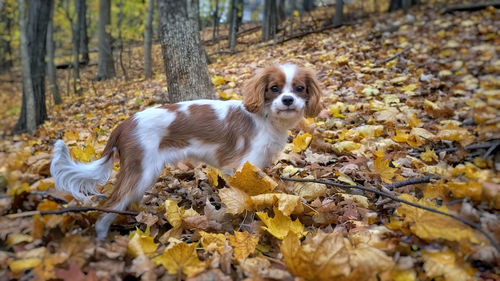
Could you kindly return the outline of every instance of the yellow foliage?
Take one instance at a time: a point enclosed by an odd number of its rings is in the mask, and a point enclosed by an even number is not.
[[[212,251],[216,250],[221,254],[222,254],[224,249],[226,240],[226,236],[224,234],[212,233],[208,233],[204,231],[200,231],[201,239],[201,243],[203,247],[206,251]]]
[[[327,188],[326,185],[318,183],[308,182],[295,182],[294,185],[294,192],[309,202],[314,200],[319,197],[324,196],[325,196]],[[308,176],[304,178],[307,179],[314,179],[314,177],[312,176]]]
[[[307,232],[305,231],[303,226],[299,220],[292,221],[290,217],[283,215],[281,211],[275,207],[273,209],[274,213],[274,217],[270,218],[267,213],[261,212],[256,212],[257,215],[266,226],[263,226],[262,229],[266,230],[275,237],[282,240],[287,236],[289,232],[293,233],[300,237],[304,236]]]
[[[460,222],[449,217],[404,204],[397,208],[395,213],[400,216],[404,217],[404,221],[409,227],[412,233],[425,240],[444,239],[451,241],[463,242],[464,241],[478,242],[472,229],[468,226]],[[423,199],[418,200],[414,197],[407,194],[399,195],[399,198],[444,212],[448,213],[447,207],[443,206],[439,207],[430,201]]]
[[[8,235],[6,240],[5,242],[7,246],[10,246],[18,244],[24,242],[28,242],[28,243],[33,241],[33,237],[32,236],[20,233],[12,233]]]
[[[16,260],[9,263],[9,267],[12,272],[16,274],[21,272],[27,269],[33,268],[41,264],[42,260],[43,259],[37,258],[25,258],[27,259]]]
[[[154,242],[154,238],[150,236],[149,226],[144,233],[141,229],[137,229],[129,234],[130,238],[128,245],[128,253],[134,258],[144,253],[146,256],[151,256],[155,252],[158,247],[158,244]]]
[[[390,160],[389,159],[385,160],[381,157],[377,157],[374,163],[373,167],[375,172],[379,175],[383,182],[388,183],[392,183],[392,179],[395,177],[397,169],[395,168],[390,167],[389,164]]]
[[[166,249],[163,254],[152,259],[152,261],[157,265],[163,265],[167,269],[168,273],[176,275],[182,272],[188,276],[192,276],[204,270],[204,264],[200,261],[196,252],[197,243],[189,244],[184,242],[180,242]]]
[[[437,252],[423,251],[422,256],[425,262],[424,265],[424,269],[429,277],[438,277],[443,276],[445,281],[466,281],[475,280],[474,275],[475,271],[470,265],[458,262],[456,259],[455,253],[450,249],[446,249],[441,252]]]
[[[241,169],[236,172],[234,176],[229,178],[228,181],[229,185],[238,189],[242,191],[249,195],[256,195],[269,192],[273,190],[277,185],[275,181],[259,169],[248,162],[246,162]]]
[[[420,157],[423,161],[428,162],[438,161],[438,159],[439,159],[437,155],[433,149],[429,149],[427,146],[425,152],[420,153]]]
[[[276,206],[283,214],[283,215],[288,216],[293,213],[298,214],[302,213],[304,210],[299,196],[295,195],[280,193],[269,193],[265,194],[262,194],[251,197],[251,201],[255,210],[260,210],[266,207]]]
[[[482,184],[476,181],[462,182],[454,182],[450,181],[446,183],[447,188],[452,192],[454,198],[462,198],[467,197],[477,201],[481,200],[482,190]]]
[[[178,207],[177,202],[174,201],[170,199],[167,199],[164,204],[165,206],[165,217],[167,220],[172,226],[174,228],[180,227],[182,224],[182,220],[188,217],[191,217],[200,216],[196,211],[191,208],[187,210],[186,211],[184,207]]]
[[[299,153],[307,149],[307,148],[311,142],[312,138],[312,137],[309,133],[305,133],[297,136],[293,141],[292,151],[296,153]]]
[[[257,235],[253,235],[246,231],[243,232],[235,231],[234,234],[229,236],[229,243],[233,248],[234,252],[234,256],[237,260],[241,260],[246,258],[255,251],[255,249],[259,241],[259,237]]]
[[[226,212],[232,214],[239,214],[247,210],[251,210],[251,200],[249,196],[245,192],[233,187],[230,187],[219,190],[219,196],[221,200],[226,206]]]
[[[290,272],[307,280],[339,280],[343,281],[366,280],[377,280],[376,276],[381,273],[390,270],[394,264],[391,258],[381,251],[366,244],[362,243],[354,245],[339,233],[324,233],[320,231],[312,235],[308,236],[302,246],[298,237],[293,234],[288,235],[283,241],[281,246],[281,250],[287,268]]]

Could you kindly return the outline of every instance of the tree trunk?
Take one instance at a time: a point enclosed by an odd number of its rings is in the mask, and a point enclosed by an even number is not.
[[[201,44],[196,24],[189,16],[185,0],[158,0],[158,7],[160,22],[159,33],[167,79],[169,100],[173,103],[183,100],[190,100],[202,98],[214,98],[214,93],[209,74],[203,48]]]
[[[309,12],[313,11],[315,7],[314,0],[303,0],[303,9],[305,12]]]
[[[16,130],[21,131],[27,130],[31,135],[36,129],[36,117],[35,100],[33,90],[33,85],[31,77],[31,69],[28,46],[26,15],[26,5],[25,0],[18,0],[19,14],[20,43],[20,52],[23,81],[23,109]]]
[[[35,126],[41,125],[47,118],[45,98],[45,74],[46,64],[45,62],[47,29],[49,20],[50,10],[53,4],[53,0],[42,0],[38,1],[30,1],[27,30],[28,57],[30,66],[30,71],[34,101],[32,106],[27,99],[30,99],[29,88],[27,94],[23,91],[23,99],[20,117],[16,125],[15,132],[29,131],[33,129],[31,122],[33,111],[35,116]],[[29,87],[24,86],[25,89]]]
[[[238,9],[237,6],[237,0],[231,0],[230,11],[230,15],[229,36],[229,44],[230,52],[234,54],[236,46],[237,20]]]
[[[61,96],[59,90],[56,73],[56,68],[54,64],[54,60],[55,52],[54,48],[53,31],[53,15],[54,7],[52,7],[50,13],[48,25],[47,30],[47,40],[46,44],[48,61],[47,62],[47,72],[49,81],[49,85],[53,98],[55,104],[61,104],[62,102]]]
[[[119,8],[118,27],[119,33],[118,37],[120,53],[119,51],[119,60],[121,69],[126,80],[129,80],[129,78],[126,70],[123,63],[123,44],[122,29],[123,15],[124,17],[123,8],[123,0],[119,0]]]
[[[240,31],[240,30],[242,23],[244,7],[244,1],[242,0],[237,0],[237,19],[236,28],[236,32]]]
[[[390,12],[395,11],[400,9],[404,9],[406,13],[408,11],[411,5],[414,5],[418,3],[418,0],[391,0],[390,3],[389,10]]]
[[[82,11],[81,7],[85,0],[75,0],[74,5],[75,3],[76,22],[72,25],[73,31],[73,44],[72,48],[73,62],[73,92],[79,95],[82,93],[80,83],[80,65],[79,61],[80,51],[80,42],[81,44],[80,36],[80,32],[82,24],[82,20],[85,20],[84,15],[82,18]]]
[[[87,6],[86,1],[82,1],[80,9],[81,9],[82,21],[81,20],[80,33],[80,52],[82,56],[81,60],[82,64],[87,65],[89,62],[89,47],[88,49],[89,40],[87,30],[87,17],[86,19],[87,11]]]
[[[218,14],[219,4],[219,0],[216,0],[215,3],[215,10],[213,14],[213,30],[212,37],[212,41],[214,44],[218,35],[219,16]]]
[[[98,35],[98,51],[99,55],[98,62],[98,73],[95,80],[103,80],[115,77],[116,75],[111,45],[111,37],[108,32],[111,26],[110,13],[110,0],[99,0],[99,12]]]
[[[145,28],[144,43],[144,60],[145,78],[149,80],[152,76],[152,59],[151,55],[152,49],[152,45],[153,27],[152,27],[154,15],[154,4],[155,0],[147,0],[147,16]]]
[[[264,5],[264,12],[262,28],[262,41],[267,41],[274,38],[276,34],[277,28],[277,5],[276,0],[265,0]]]
[[[333,20],[333,25],[334,27],[338,27],[342,25],[343,21],[343,0],[336,0],[335,10],[335,14]]]

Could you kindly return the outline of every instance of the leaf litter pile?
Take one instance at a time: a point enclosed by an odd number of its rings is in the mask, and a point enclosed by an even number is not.
[[[440,15],[428,7],[419,6],[406,16],[400,13],[373,15],[359,23],[291,40],[273,47],[263,43],[250,46],[240,45],[236,55],[217,56],[209,67],[216,90],[222,99],[239,99],[243,82],[259,67],[275,62],[295,62],[315,69],[323,86],[325,108],[317,119],[306,119],[300,127],[290,132],[290,141],[274,166],[262,172],[247,162],[233,177],[227,177],[214,168],[193,163],[182,163],[168,167],[142,200],[114,222],[107,242],[97,242],[93,226],[100,212],[84,210],[69,195],[55,192],[49,170],[53,142],[60,137],[68,143],[74,160],[87,162],[98,158],[110,133],[119,122],[141,109],[165,102],[166,83],[160,60],[156,61],[154,79],[147,81],[142,78],[142,49],[133,49],[129,75],[137,79],[91,82],[96,67],[88,67],[83,74],[82,84],[85,91],[82,96],[67,96],[61,106],[49,106],[50,120],[33,135],[4,136],[0,144],[0,213],[0,279],[69,280],[179,280],[500,280],[500,254],[492,243],[500,241],[500,102],[499,11],[491,7],[480,11]],[[11,128],[15,122],[13,98],[3,99],[2,123]],[[397,202],[385,195],[466,219],[469,225],[449,216]],[[115,171],[110,182],[100,189],[108,196],[113,188]],[[99,209],[99,197],[90,207]],[[156,57],[161,58],[160,48],[155,46]],[[16,93],[20,100],[20,85],[15,85]],[[341,188],[353,185],[367,189]]]

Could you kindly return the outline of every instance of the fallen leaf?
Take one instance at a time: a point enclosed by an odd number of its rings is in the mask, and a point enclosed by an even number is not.
[[[257,212],[256,214],[265,225],[262,228],[277,238],[282,240],[291,232],[301,237],[305,235],[308,231],[304,231],[304,227],[298,219],[292,221],[290,217],[283,215],[275,206],[273,209],[274,213],[274,217],[270,218],[267,213],[263,212]]]
[[[234,256],[237,260],[241,260],[246,258],[255,251],[255,249],[259,241],[259,237],[256,235],[252,235],[246,231],[242,232],[236,231],[235,230],[234,235],[229,235],[229,245],[233,246],[234,252]]]
[[[181,272],[189,276],[192,276],[200,272],[204,269],[204,264],[200,261],[196,252],[197,243],[188,244],[184,242],[180,242],[166,249],[163,254],[152,259],[152,262],[158,265],[163,265],[167,269],[168,273],[176,275]]]
[[[230,186],[237,188],[242,191],[251,196],[269,192],[273,190],[277,185],[275,181],[259,169],[247,161],[240,170],[236,172],[234,176],[229,178],[228,181]]]
[[[251,200],[249,196],[244,192],[237,188],[230,187],[219,190],[219,196],[222,202],[227,207],[226,211],[231,214],[239,214],[247,210],[252,210],[251,204]]]

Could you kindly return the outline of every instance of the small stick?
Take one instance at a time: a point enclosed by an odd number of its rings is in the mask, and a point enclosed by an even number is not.
[[[97,211],[109,213],[114,213],[123,215],[136,216],[140,213],[136,212],[130,211],[122,211],[98,207],[82,206],[80,207],[70,207],[57,210],[34,211],[23,212],[21,213],[10,214],[5,217],[12,219],[36,215],[61,214],[71,212],[78,212]]]
[[[280,177],[283,180],[293,181],[300,182],[309,182],[318,183],[349,189],[353,188],[365,191],[374,193],[378,195],[392,199],[394,201],[405,204],[428,211],[450,217],[467,225],[477,230],[483,234],[490,242],[493,247],[500,253],[500,247],[491,235],[490,235],[478,224],[468,220],[449,213],[444,212],[439,210],[401,199],[391,194],[375,189],[359,185],[350,185],[338,183],[328,180],[302,179],[298,178]]]
[[[406,47],[403,50],[397,53],[391,57],[384,59],[384,60],[377,63],[376,62],[376,66],[382,65],[390,61],[391,61],[400,56],[411,49],[412,47],[411,45]]]
[[[428,176],[423,176],[425,177],[413,178],[409,179],[393,183],[385,186],[387,189],[392,190],[396,188],[397,188],[408,185],[424,183],[429,183],[430,181],[430,177]]]

